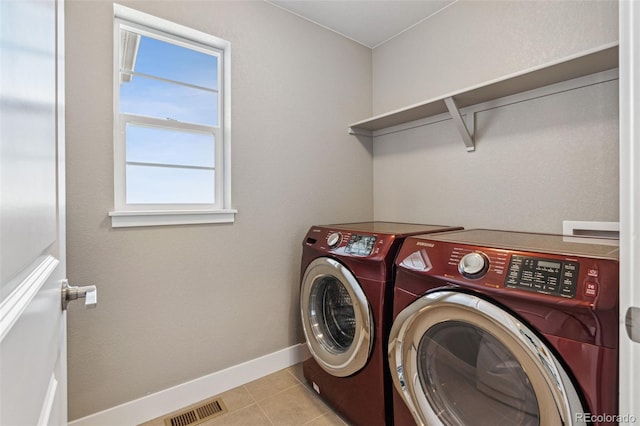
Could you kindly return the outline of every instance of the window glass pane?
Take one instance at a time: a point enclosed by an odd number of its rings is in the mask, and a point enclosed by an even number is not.
[[[162,164],[203,167],[215,167],[215,143],[213,134],[200,133],[127,124],[126,129],[126,162],[133,162],[156,163]]]
[[[215,177],[213,170],[206,170],[150,166],[126,165],[126,204],[211,204],[215,203],[214,188]]]
[[[136,40],[137,44],[124,44],[121,65],[124,70],[151,75],[162,78],[216,90],[218,89],[218,56],[187,48],[146,36],[139,36],[135,33],[122,30],[122,39]],[[127,61],[127,48],[132,50]]]
[[[139,76],[135,76],[128,82],[123,82],[120,86],[120,112],[154,117],[164,119],[171,119],[184,122],[196,123],[214,126],[219,126],[218,113],[218,94],[216,93]]]

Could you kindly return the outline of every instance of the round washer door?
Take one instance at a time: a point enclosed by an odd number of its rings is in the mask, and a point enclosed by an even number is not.
[[[423,296],[400,313],[394,322],[389,339],[389,359],[394,385],[419,425],[472,425],[476,426],[504,424],[533,425],[560,425],[585,424],[576,421],[584,411],[575,388],[564,369],[547,346],[534,332],[505,310],[479,297],[465,293],[450,291],[439,291]]]
[[[369,357],[372,348],[373,324],[371,310],[363,291],[352,273],[341,263],[331,258],[321,257],[311,262],[304,273],[301,285],[301,313],[303,328],[308,346],[313,357],[324,370],[334,376],[345,377],[355,373],[364,367]]]

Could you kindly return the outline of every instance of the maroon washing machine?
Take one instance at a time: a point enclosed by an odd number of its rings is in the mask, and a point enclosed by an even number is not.
[[[488,230],[469,230],[407,238],[398,254],[394,299],[394,322],[389,336],[388,355],[394,388],[394,425],[495,425],[499,424],[542,425],[617,424],[619,266],[617,241]]]
[[[319,395],[337,412],[353,424],[365,426],[391,424],[391,381],[386,360],[387,337],[391,322],[393,270],[395,257],[404,238],[410,235],[448,231],[462,228],[456,227],[379,222],[313,226],[308,232],[303,243],[301,291],[301,314],[304,333],[312,357],[303,363],[304,376]]]

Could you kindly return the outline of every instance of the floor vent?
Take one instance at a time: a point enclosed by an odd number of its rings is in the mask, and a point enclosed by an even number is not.
[[[220,398],[216,398],[216,399],[205,401],[199,405],[175,414],[170,417],[165,418],[165,426],[193,426],[220,415],[227,411],[226,407]]]

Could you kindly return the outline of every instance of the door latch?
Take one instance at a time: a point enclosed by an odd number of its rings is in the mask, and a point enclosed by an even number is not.
[[[627,334],[631,340],[637,343],[640,343],[640,308],[636,307],[629,307],[626,313],[625,319],[625,323]]]
[[[95,285],[85,286],[80,287],[76,286],[70,286],[67,279],[62,281],[62,306],[63,310],[66,310],[69,302],[81,298],[85,298],[85,308],[95,308],[97,305],[97,289]]]

